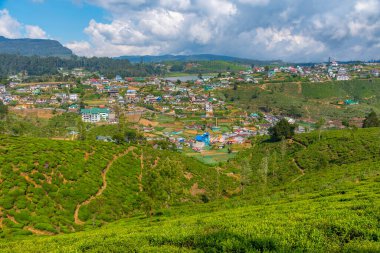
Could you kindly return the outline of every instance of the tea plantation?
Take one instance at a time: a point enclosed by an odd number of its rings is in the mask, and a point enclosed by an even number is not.
[[[2,218],[2,238],[0,242],[0,251],[9,252],[217,252],[380,252],[380,128],[334,131],[297,135],[291,140],[272,142],[265,138],[259,138],[253,141],[253,147],[240,153],[232,160],[217,167],[210,167],[172,152],[155,150],[145,147],[131,147],[80,142],[63,142],[35,139],[2,137],[1,142]],[[50,232],[56,235],[20,235],[34,230]],[[102,187],[102,174],[106,169],[107,187],[97,196]],[[90,199],[89,203],[80,207],[77,223],[73,216],[78,205]]]
[[[149,147],[117,145],[109,143],[93,143],[74,141],[57,141],[45,139],[18,137],[9,137],[1,136],[0,141],[0,162],[1,166],[0,189],[1,236],[6,238],[22,235],[34,234],[49,235],[75,232],[83,229],[89,224],[93,227],[131,215],[146,209],[150,216],[163,206],[170,206],[179,203],[208,201],[217,198],[214,187],[217,177],[217,171],[194,160],[173,152],[155,150]],[[219,179],[226,192],[236,184],[232,178],[222,175]],[[159,182],[161,185],[153,185],[152,181]]]

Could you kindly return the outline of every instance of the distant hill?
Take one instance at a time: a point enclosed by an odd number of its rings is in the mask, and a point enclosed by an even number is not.
[[[72,56],[73,54],[71,50],[65,47],[57,41],[53,40],[41,39],[10,39],[0,36],[0,54],[15,54],[25,56],[34,56],[32,55],[47,57],[49,56],[68,57]]]
[[[193,61],[220,61],[237,62],[249,64],[265,65],[272,64],[278,64],[283,62],[281,60],[265,61],[241,58],[221,55],[206,54],[184,55],[175,55],[167,54],[169,55],[154,56],[148,55],[140,56],[134,55],[136,56],[121,56],[117,59],[127,59],[133,63],[137,63],[142,61],[146,63],[176,61],[186,62]]]

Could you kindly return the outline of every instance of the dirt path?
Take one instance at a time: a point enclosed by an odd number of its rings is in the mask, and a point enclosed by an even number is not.
[[[26,226],[25,228],[24,226],[24,229],[29,231],[33,233],[33,234],[40,235],[55,235],[54,233],[47,231],[36,229],[30,226]]]
[[[35,188],[42,188],[42,186],[37,184],[35,181],[30,178],[28,174],[24,173],[20,173],[21,176],[24,177],[27,182],[34,185]]]
[[[13,223],[18,224],[20,223],[18,222],[17,222],[15,218],[12,216],[8,214],[7,213],[7,218],[13,222]]]
[[[298,82],[297,85],[298,88],[297,89],[298,94],[301,95],[302,93],[302,83],[300,82]]]
[[[308,119],[311,120],[311,114],[308,106],[305,106],[305,110],[307,113]]]
[[[292,183],[296,181],[304,175],[305,175],[305,170],[294,157],[292,160],[295,165],[298,169],[300,171],[301,175],[292,181]],[[291,142],[295,143],[301,146],[305,149],[308,147],[305,144],[294,139],[292,139]]]
[[[260,86],[259,87],[260,89],[265,90],[267,89],[267,84],[265,83]]]
[[[98,192],[94,195],[93,195],[88,199],[81,203],[77,205],[74,214],[74,219],[75,223],[79,225],[83,225],[85,223],[79,219],[79,211],[82,206],[87,205],[92,201],[98,196],[99,196],[103,193],[107,186],[107,183],[106,176],[109,170],[114,162],[121,157],[126,155],[136,147],[129,147],[127,150],[122,153],[118,155],[114,155],[112,160],[110,161],[109,162],[106,167],[102,172],[101,177],[102,175],[102,184],[101,188],[99,188]]]
[[[295,143],[300,145],[301,146],[306,149],[307,147],[305,144],[294,139],[291,139],[291,141]]]
[[[304,172],[304,168],[302,168],[298,162],[298,161],[293,158],[293,161],[294,163],[301,173],[302,175],[306,174]]]

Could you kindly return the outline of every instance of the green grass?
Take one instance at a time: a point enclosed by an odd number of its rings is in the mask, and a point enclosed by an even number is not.
[[[51,237],[24,236],[10,237],[0,241],[0,251],[7,252],[161,252],[363,252],[380,252],[380,128],[365,129],[323,132],[320,139],[317,133],[297,135],[294,140],[273,143],[264,138],[257,139],[253,147],[237,154],[235,158],[221,166],[219,172],[188,158],[181,158],[186,170],[194,175],[190,182],[183,181],[184,189],[196,182],[208,192],[209,201],[189,201],[190,195],[182,195],[182,201],[168,207],[164,206],[150,218],[143,215],[141,211],[130,212],[126,219],[121,214],[129,209],[138,188],[134,177],[138,171],[138,161],[133,154],[121,158],[115,162],[107,176],[110,186],[94,204],[97,208],[88,207],[88,217],[81,216],[86,222],[82,232]],[[156,159],[171,156],[169,151],[151,152],[149,148],[136,149],[136,155],[143,153],[145,166],[153,164]],[[99,218],[105,225],[98,229],[99,224],[91,215],[111,217],[119,221],[109,223]],[[136,170],[123,170],[122,164],[127,164]],[[13,143],[9,150],[17,149]],[[127,209],[120,206],[120,202],[124,203]],[[122,190],[128,185],[128,191]],[[45,229],[50,229],[45,222]]]
[[[201,195],[190,195],[190,188],[197,182],[199,189],[204,189],[203,195],[209,199],[216,199],[215,189],[211,188],[215,181],[215,170],[195,160],[173,152],[154,150],[148,147],[137,147],[132,151],[118,158],[112,163],[106,176],[107,186],[102,195],[97,197],[79,210],[79,218],[86,223],[82,226],[74,223],[74,211],[77,205],[88,199],[96,193],[102,185],[102,179],[101,174],[110,163],[114,156],[124,153],[128,146],[97,142],[61,141],[56,141],[45,139],[0,136],[0,178],[1,182],[0,189],[0,209],[3,225],[0,236],[8,238],[20,234],[30,233],[25,229],[29,226],[54,233],[65,233],[82,230],[88,225],[101,225],[125,217],[142,210],[142,205],[139,200],[138,178],[142,170],[143,176],[140,183],[147,188],[149,182],[145,182],[156,161],[159,166],[164,159],[169,159],[180,165],[183,175],[169,182],[178,184],[181,191],[170,203],[174,204],[185,199],[189,202],[202,202]],[[224,177],[221,182],[228,189],[233,183],[231,178]],[[184,178],[185,172],[193,176],[189,179]],[[161,202],[157,201],[155,209],[161,206]]]

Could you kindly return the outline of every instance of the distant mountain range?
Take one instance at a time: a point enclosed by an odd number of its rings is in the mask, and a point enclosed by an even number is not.
[[[145,62],[146,63],[155,63],[173,61],[189,62],[194,61],[219,61],[236,62],[250,64],[264,65],[267,64],[278,64],[283,63],[281,60],[265,61],[241,58],[221,55],[206,54],[184,55],[173,55],[169,54],[167,55],[153,56],[149,55],[137,56],[138,55],[130,56],[120,56],[115,59],[126,59],[133,63]]]
[[[25,56],[35,56],[33,55],[44,57],[52,56],[56,56],[66,58],[72,56],[73,54],[71,50],[65,47],[60,43],[58,41],[45,39],[10,39],[0,36],[0,54],[15,54]]]

